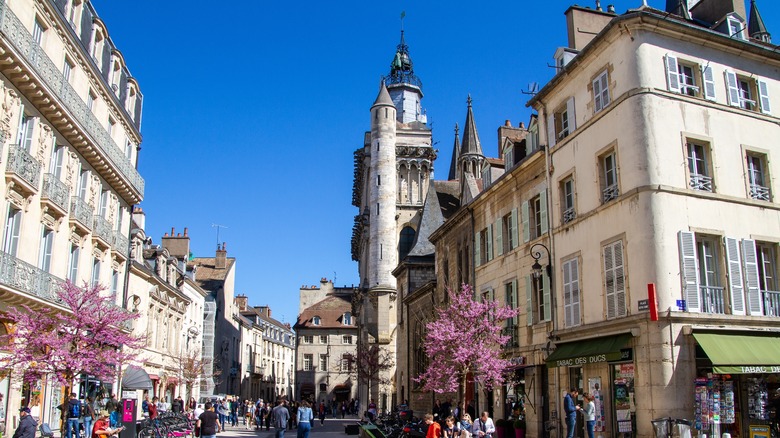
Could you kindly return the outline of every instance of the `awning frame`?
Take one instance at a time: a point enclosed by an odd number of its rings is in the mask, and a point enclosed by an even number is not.
[[[624,360],[630,360],[632,356],[630,353],[632,333],[623,333],[614,335],[564,343],[557,346],[556,350],[551,353],[546,360],[547,366],[551,368],[573,366],[580,366],[597,363],[606,362],[614,362]]]

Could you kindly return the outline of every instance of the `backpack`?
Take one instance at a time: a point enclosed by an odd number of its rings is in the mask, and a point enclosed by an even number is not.
[[[68,406],[68,410],[69,418],[79,418],[81,409],[80,408],[80,402],[75,402],[77,403],[69,403]]]

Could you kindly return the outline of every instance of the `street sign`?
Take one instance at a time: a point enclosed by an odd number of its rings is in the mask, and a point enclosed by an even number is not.
[[[676,304],[678,308],[679,311],[685,311],[686,309],[686,300],[676,300]]]
[[[648,311],[649,309],[649,301],[648,299],[638,300],[638,310],[641,311]]]

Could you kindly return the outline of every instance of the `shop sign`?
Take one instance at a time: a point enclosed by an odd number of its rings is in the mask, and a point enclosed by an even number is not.
[[[122,393],[122,399],[133,399],[133,400],[137,399],[137,392],[134,390],[123,390]]]
[[[748,365],[738,366],[716,366],[713,367],[713,371],[717,374],[753,374],[776,373],[780,373],[780,365],[758,365],[752,366]]]
[[[631,347],[615,352],[591,355],[585,355],[572,358],[562,359],[556,361],[558,367],[581,366],[598,363],[619,361],[632,360],[633,356]]]

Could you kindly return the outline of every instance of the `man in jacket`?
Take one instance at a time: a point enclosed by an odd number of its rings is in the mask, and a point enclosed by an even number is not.
[[[574,405],[578,395],[578,390],[575,388],[571,388],[564,398],[563,404],[566,417],[567,433],[566,438],[573,438],[574,436],[576,424],[576,415],[578,410],[580,410],[580,406]]]
[[[273,423],[276,433],[275,438],[284,438],[284,436],[290,416],[286,406],[286,401],[283,399],[278,399],[277,402],[277,406],[272,410],[271,415],[273,419]]]
[[[30,409],[26,407],[20,409],[20,416],[21,416],[19,424],[12,438],[35,438],[36,433],[37,423],[30,414]]]

